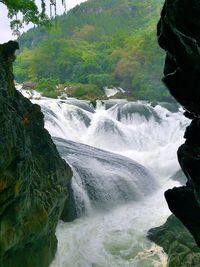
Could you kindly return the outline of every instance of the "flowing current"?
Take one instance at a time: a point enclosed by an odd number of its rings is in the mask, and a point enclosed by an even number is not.
[[[169,178],[180,169],[176,157],[177,148],[183,141],[183,134],[188,121],[183,116],[181,111],[172,112],[159,105],[153,108],[147,103],[119,101],[98,102],[95,109],[87,102],[75,100],[58,100],[42,99],[32,101],[40,105],[45,116],[45,126],[52,136],[62,157],[70,164],[74,175],[72,180],[68,212],[72,222],[66,223],[60,222],[57,228],[58,250],[55,258],[50,267],[166,267],[167,258],[161,249],[146,239],[146,235],[148,230],[165,222],[169,212],[163,196],[164,190],[177,184]]]

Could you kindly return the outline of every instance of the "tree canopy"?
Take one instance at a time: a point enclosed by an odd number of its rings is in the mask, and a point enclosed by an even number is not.
[[[11,20],[10,26],[13,31],[14,34],[17,35],[19,34],[19,29],[24,25],[22,24],[27,24],[30,22],[36,25],[41,25],[45,23],[46,24],[52,16],[56,15],[56,7],[57,5],[56,0],[42,0],[40,1],[41,5],[39,8],[34,0],[25,0],[27,1],[21,0],[0,0],[0,3],[4,4],[7,7],[8,11],[8,16]],[[47,5],[49,5],[49,10],[50,10],[49,14],[47,14],[46,9]],[[64,9],[65,7],[65,0],[59,0],[62,2]],[[20,17],[17,15],[21,14],[21,16]]]
[[[77,88],[81,88],[82,92],[86,89],[91,92],[92,84],[94,87],[94,91],[97,92],[97,88],[103,92],[103,87],[120,87],[126,90],[129,96],[135,99],[156,100],[168,100],[169,96],[160,80],[162,72],[163,59],[164,55],[157,45],[156,36],[156,24],[159,17],[162,4],[162,0],[95,0],[91,0],[78,5],[66,14],[57,17],[57,24],[56,31],[52,30],[47,32],[41,31],[40,27],[30,30],[22,35],[18,40],[21,49],[15,64],[15,78],[19,83],[30,80],[40,85],[36,89],[48,88],[48,92],[53,90],[54,84],[64,84],[65,87]]]

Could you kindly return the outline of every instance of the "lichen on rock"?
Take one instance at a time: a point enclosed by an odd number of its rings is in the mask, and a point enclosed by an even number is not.
[[[68,187],[72,174],[71,169],[59,155],[57,150],[48,132],[44,128],[44,120],[39,106],[33,104],[27,99],[22,96],[14,87],[12,69],[12,63],[15,57],[14,54],[19,45],[15,42],[0,45],[0,153],[0,263],[1,267],[22,267],[22,265],[28,267],[48,267],[55,254],[57,246],[57,241],[55,235],[55,230],[68,194]]]

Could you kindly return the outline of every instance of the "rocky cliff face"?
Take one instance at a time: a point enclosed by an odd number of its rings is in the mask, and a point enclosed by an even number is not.
[[[43,115],[40,110],[40,106],[34,105],[15,90],[13,82],[12,67],[12,63],[15,58],[14,53],[18,46],[14,41],[0,46],[0,267],[7,267],[47,267],[53,258],[57,247],[57,241],[55,235],[55,229],[63,209],[63,205],[67,197],[67,187],[72,175],[71,170],[67,164],[61,159],[48,133],[44,128]]]
[[[161,18],[158,24],[158,40],[159,44],[166,52],[166,58],[164,70],[164,76],[163,80],[170,92],[176,99],[188,112],[185,114],[191,118],[199,117],[200,111],[199,99],[200,93],[199,89],[200,83],[199,75],[200,71],[200,52],[199,48],[200,38],[200,22],[199,18],[200,12],[200,2],[197,0],[166,0],[161,14]]]
[[[161,14],[161,18],[158,24],[158,40],[160,45],[166,52],[166,57],[163,81],[177,101],[185,108],[185,115],[192,120],[191,124],[187,129],[185,133],[186,142],[178,149],[178,158],[182,169],[187,178],[187,182],[185,186],[168,190],[165,194],[170,210],[175,214],[188,229],[195,239],[196,243],[200,246],[200,89],[200,22],[199,18],[200,14],[200,1],[196,0],[166,0]]]

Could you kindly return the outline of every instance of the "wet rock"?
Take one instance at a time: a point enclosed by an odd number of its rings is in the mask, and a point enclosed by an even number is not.
[[[179,170],[174,174],[170,177],[170,179],[176,181],[180,182],[181,186],[182,185],[186,184],[187,180],[187,179],[182,170],[181,169]]]
[[[158,41],[160,45],[166,52],[166,56],[163,81],[172,95],[186,110],[184,115],[192,121],[190,125],[186,130],[185,135],[186,142],[178,149],[178,157],[180,165],[187,179],[186,186],[171,189],[166,192],[165,196],[170,209],[181,221],[188,229],[195,239],[196,243],[200,246],[200,118],[200,40],[200,1],[196,0],[165,0],[164,6],[161,14],[161,18],[158,24]],[[177,253],[180,255],[181,252],[174,247],[173,253]],[[192,263],[183,265],[185,266],[200,266]],[[178,264],[174,266],[182,266]],[[171,227],[169,222],[169,227]]]
[[[173,215],[172,215],[167,219],[166,223],[159,227],[149,230],[148,234],[148,238],[159,246],[163,247],[164,251],[168,254],[168,267],[199,267],[200,257],[200,249],[196,244],[192,236],[184,225]]]
[[[25,81],[24,83],[23,81],[22,88],[22,89],[27,90],[34,90],[36,86],[36,82],[32,81]]]
[[[187,128],[185,134],[186,142],[178,150],[178,159],[181,167],[184,173],[187,178],[186,186],[178,188],[174,188],[165,192],[165,196],[169,206],[170,210],[177,216],[193,235],[198,245],[200,246],[200,177],[200,142],[199,138],[200,130],[200,124],[199,119],[194,119],[191,124]]]
[[[189,188],[189,186],[184,186],[182,187],[176,187],[165,192],[165,196],[170,209],[179,220],[186,226],[193,236],[198,245],[200,246],[200,208],[195,198],[193,189]]]
[[[161,14],[161,18],[158,24],[158,41],[160,45],[166,52],[166,57],[163,80],[170,92],[176,99],[183,106],[190,112],[195,114],[195,116],[199,116],[200,112],[199,98],[200,94],[199,88],[200,82],[199,76],[200,72],[200,51],[199,47],[200,35],[199,36],[200,28],[200,23],[199,19],[200,9],[200,3],[196,0],[179,0],[175,1],[171,0],[166,0]]]
[[[67,187],[72,176],[70,167],[61,159],[53,142],[49,134],[44,128],[43,115],[38,105],[34,105],[27,99],[22,96],[14,87],[12,69],[12,62],[14,58],[14,52],[17,45],[14,41],[10,49],[11,42],[0,46],[0,153],[0,259],[1,267],[48,267],[55,254],[57,243],[55,235],[55,229],[68,194]]]

